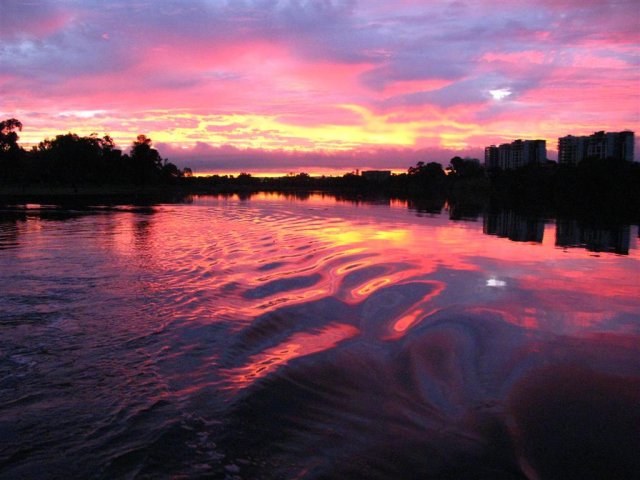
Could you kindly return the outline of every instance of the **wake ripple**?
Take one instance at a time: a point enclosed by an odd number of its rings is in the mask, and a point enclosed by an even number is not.
[[[363,218],[366,209],[311,209],[289,202],[249,202],[214,199],[183,206],[169,205],[52,220],[52,228],[16,223],[0,230],[0,255],[6,287],[0,305],[3,344],[0,348],[0,434],[16,441],[0,449],[0,477],[153,478],[159,477],[238,478],[452,479],[625,478],[640,470],[634,446],[640,444],[634,422],[640,417],[640,356],[634,287],[616,288],[614,314],[604,307],[575,315],[572,304],[597,305],[604,295],[562,287],[564,276],[539,285],[557,273],[547,263],[487,260],[479,247],[469,253],[465,243],[474,238],[464,226],[422,225],[396,216]],[[38,248],[26,249],[21,245],[32,235]],[[545,294],[545,285],[553,285],[554,294]]]

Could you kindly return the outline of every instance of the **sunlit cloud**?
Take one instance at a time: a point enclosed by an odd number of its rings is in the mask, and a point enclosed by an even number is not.
[[[505,88],[500,89],[490,90],[489,92],[493,99],[499,101],[504,99],[511,95],[512,93],[509,89]]]
[[[493,277],[492,277],[487,280],[486,285],[489,287],[504,287],[507,285],[506,281],[497,279]]]

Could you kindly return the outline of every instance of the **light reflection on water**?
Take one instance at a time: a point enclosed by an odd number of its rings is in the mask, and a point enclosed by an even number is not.
[[[476,221],[451,221],[446,214],[424,214],[397,200],[383,204],[352,203],[315,195],[301,200],[261,194],[245,201],[234,197],[198,197],[188,204],[63,209],[44,205],[4,208],[0,215],[0,438],[12,440],[0,445],[0,478],[102,478],[163,476],[269,478],[562,478],[621,478],[639,468],[635,453],[640,397],[640,276],[637,226],[593,228],[572,220],[544,221],[522,218],[510,212],[487,213]]]

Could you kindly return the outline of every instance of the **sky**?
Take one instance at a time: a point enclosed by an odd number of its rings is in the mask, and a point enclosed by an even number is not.
[[[138,133],[149,135],[162,155],[181,167],[189,166],[196,172],[330,172],[360,168],[405,169],[418,161],[447,163],[454,156],[482,158],[484,146],[520,139],[547,139],[548,157],[555,159],[558,136],[630,129],[640,134],[640,3],[636,0],[475,0],[471,1],[379,0],[57,0],[0,0],[0,119],[16,117],[25,125],[20,140],[24,147],[65,132],[110,134],[125,151]]]

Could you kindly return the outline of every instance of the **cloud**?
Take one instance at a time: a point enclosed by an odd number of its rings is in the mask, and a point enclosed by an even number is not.
[[[0,38],[3,42],[12,41],[19,41],[29,38],[41,38],[58,32],[65,28],[71,20],[72,14],[53,2],[39,1],[9,0],[3,0],[0,10]]]
[[[481,148],[484,141],[500,135],[552,138],[579,130],[639,128],[640,38],[636,0],[542,0],[425,2],[421,0],[253,0],[135,1],[69,0],[4,0],[0,6],[0,112],[34,126],[37,134],[53,134],[73,128],[98,132],[105,128],[125,139],[145,130],[165,143],[190,147],[196,142],[225,144],[262,153],[281,149],[363,151],[372,148]],[[61,121],[58,112],[105,111],[104,115]],[[180,112],[192,117],[190,126],[178,125],[173,121]],[[206,120],[216,114],[226,119],[221,123]],[[498,101],[491,92],[511,92]],[[224,122],[243,126],[226,128]],[[316,161],[330,161],[321,155]]]
[[[463,78],[467,72],[461,62],[446,61],[446,53],[442,51],[409,54],[405,52],[398,54],[383,64],[367,71],[360,76],[363,84],[375,90],[383,90],[391,84],[405,81],[439,79],[444,80],[457,80]]]
[[[228,145],[214,146],[204,143],[198,143],[192,148],[176,148],[168,144],[158,143],[156,147],[162,155],[181,167],[188,166],[197,173],[220,174],[243,171],[252,172],[271,172],[284,173],[290,171],[315,173],[320,165],[323,171],[333,171],[337,174],[345,173],[356,169],[389,168],[403,171],[420,161],[427,162],[436,161],[446,166],[451,158],[462,153],[456,150],[441,148],[415,149],[375,149],[356,152],[305,152],[278,150],[244,149]],[[473,153],[479,156],[482,152],[476,149]]]

